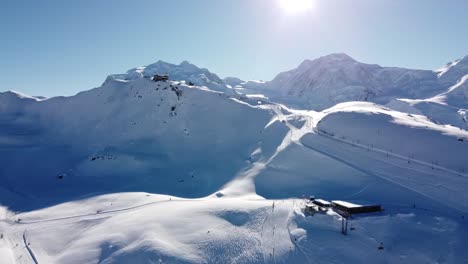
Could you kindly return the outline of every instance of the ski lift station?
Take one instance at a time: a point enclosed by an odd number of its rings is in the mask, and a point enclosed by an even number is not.
[[[344,201],[334,200],[336,201],[332,201],[332,207],[342,212],[346,213],[350,215],[355,214],[365,213],[380,212],[382,209],[380,205],[359,205]]]
[[[368,213],[381,212],[382,210],[381,205],[375,204],[365,205],[361,205],[339,200],[334,200],[330,202],[322,199],[316,199],[312,195],[309,200],[305,202],[304,212],[310,215],[314,215],[316,213],[323,213],[331,210],[335,212],[341,216],[341,232],[345,235],[347,235],[348,229],[348,221],[352,216],[354,214]]]
[[[382,211],[381,205],[375,204],[362,205],[340,200],[334,200],[330,202],[322,199],[316,199],[312,195],[306,204],[306,211],[311,211],[315,208],[326,210],[331,209],[336,212],[343,216],[350,216],[353,214],[380,212]]]

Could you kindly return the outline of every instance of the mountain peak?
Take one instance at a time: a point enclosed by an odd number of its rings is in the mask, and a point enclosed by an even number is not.
[[[328,55],[320,57],[318,60],[325,60],[342,61],[350,61],[355,62],[355,60],[351,57],[348,55],[344,53],[333,53]]]
[[[460,62],[463,64],[468,64],[468,55],[467,55],[461,59]]]
[[[157,61],[157,62],[150,64],[144,67],[147,67],[145,68],[154,67],[160,66],[173,67],[178,65],[174,64],[160,60]]]
[[[214,91],[224,92],[230,94],[235,93],[234,90],[230,89],[221,78],[207,69],[199,67],[187,61],[183,61],[179,64],[168,63],[161,60],[158,60],[157,62],[144,66],[134,68],[129,70],[124,74],[111,74],[106,80],[106,82],[110,80],[129,81],[145,78],[149,79],[156,74],[168,74],[171,81],[184,81],[192,83],[197,86],[204,86]]]
[[[193,64],[186,60],[182,61],[180,64],[181,66],[188,65],[193,65]]]
[[[348,55],[344,53],[334,53],[327,55],[317,58],[313,60],[305,60],[299,67],[303,66],[307,66],[320,64],[325,65],[331,65],[347,63],[356,63],[357,61]]]
[[[468,70],[468,55],[464,57],[448,63],[444,66],[434,71],[438,74],[438,79],[443,79],[452,83],[453,84],[458,81],[459,81],[462,76],[466,75],[466,74]]]

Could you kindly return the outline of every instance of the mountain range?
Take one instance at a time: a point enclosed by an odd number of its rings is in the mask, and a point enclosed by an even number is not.
[[[345,54],[332,54],[313,60],[306,60],[295,69],[280,74],[271,81],[245,81],[232,77],[223,79],[214,73],[184,61],[178,65],[160,61],[107,77],[101,86],[69,97],[42,98],[9,91],[0,94],[0,257],[6,263],[292,263],[429,263],[462,263],[468,256],[464,248],[467,242],[468,229],[466,224],[468,175],[468,133],[467,129],[468,57],[453,62],[438,70],[413,70],[360,63]],[[360,204],[379,203],[386,210],[377,214],[350,219],[352,232],[347,236],[340,234],[341,216],[331,210],[310,216],[304,213],[305,198],[310,195],[329,200],[344,200]],[[156,81],[151,78],[156,74],[167,74],[170,81]]]

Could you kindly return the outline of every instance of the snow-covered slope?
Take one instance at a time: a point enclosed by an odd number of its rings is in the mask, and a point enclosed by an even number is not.
[[[224,263],[342,263],[429,263],[435,260],[441,263],[458,263],[467,256],[462,244],[465,227],[454,221],[444,217],[434,217],[432,212],[409,208],[402,210],[387,208],[388,212],[371,217],[357,218],[351,221],[351,231],[347,237],[339,233],[341,219],[336,213],[330,212],[306,217],[301,210],[304,202],[300,200],[278,200],[210,198],[190,200],[167,196],[139,193],[125,194],[100,196],[16,216],[22,218],[21,222],[9,229],[4,239],[13,247],[3,260],[10,260],[14,263]],[[385,250],[377,250],[382,244]]]
[[[186,79],[197,75],[198,67],[160,63],[131,70],[127,74],[110,76],[101,87],[69,97],[59,97],[41,100],[10,92],[0,94],[0,234],[0,258],[8,263],[269,263],[366,263],[425,263],[429,262],[456,263],[468,257],[464,249],[468,232],[466,225],[468,178],[466,164],[468,132],[459,128],[436,123],[422,115],[402,113],[373,103],[349,102],[320,111],[295,110],[260,96],[237,95],[222,81],[228,91],[209,86],[217,82],[215,77],[208,77],[208,86],[189,86]],[[324,198],[382,204],[386,211],[372,216],[357,217],[351,221],[354,230],[346,237],[340,234],[341,217],[332,211],[307,217],[302,213],[303,201],[291,198],[311,194]],[[146,77],[156,73],[169,73],[172,82],[155,82]],[[379,66],[367,65],[363,72]],[[350,60],[338,54],[336,60]],[[377,250],[382,242],[385,250]],[[244,90],[255,91],[256,86]]]
[[[351,102],[339,104],[324,111],[326,116],[319,121],[318,128],[320,131],[332,134],[337,137],[343,137],[349,140],[353,140],[366,146],[397,153],[404,154],[409,158],[415,158],[428,163],[434,162],[444,167],[456,170],[465,163],[468,149],[467,143],[463,141],[468,140],[468,132],[453,126],[435,124],[422,115],[416,115],[393,111],[387,108],[374,104],[362,102]],[[434,152],[428,153],[425,147],[429,144],[438,149],[438,152]],[[452,155],[445,155],[448,151]],[[404,141],[404,145],[399,143]]]
[[[372,166],[380,166],[376,174],[401,185],[438,200],[444,200],[448,206],[459,209],[468,210],[461,201],[465,199],[465,192],[460,187],[465,180],[468,170],[466,159],[468,152],[468,132],[455,127],[434,124],[424,116],[396,112],[380,106],[368,103],[354,103],[350,102],[338,105],[323,112],[323,116],[317,124],[317,131],[327,137],[333,138],[349,145],[373,152],[373,158],[380,157],[381,161],[374,162],[374,164],[366,167],[366,170],[373,171]],[[390,168],[384,169],[385,163],[410,168],[411,172],[405,172]],[[440,182],[444,182],[451,186],[452,193],[445,193],[440,191]],[[428,172],[430,176],[421,174],[422,168],[433,171],[435,173]],[[354,152],[350,150],[347,154],[341,155],[342,158]],[[348,157],[352,160],[360,158],[354,157]],[[433,150],[428,152],[428,145]],[[447,172],[441,175],[439,171]]]
[[[250,155],[256,148],[263,148],[268,154],[281,140],[287,131],[286,126],[279,122],[265,128],[273,116],[272,111],[259,109],[236,101],[237,99],[222,93],[210,91],[205,88],[188,86],[177,82],[156,82],[143,78],[127,81],[107,80],[102,87],[81,93],[72,97],[59,97],[41,101],[22,100],[19,107],[8,107],[9,111],[2,111],[2,144],[0,149],[2,157],[0,169],[2,184],[23,195],[45,197],[82,194],[94,191],[125,190],[142,190],[193,197],[208,195],[229,181],[238,170],[250,162]],[[8,94],[0,94],[0,100],[13,100],[12,105],[19,99]]]
[[[223,79],[225,80],[224,81],[229,85],[234,88],[235,87],[244,83],[246,82],[238,78],[234,77],[227,77]]]
[[[459,60],[438,71],[441,82],[448,83],[456,82],[444,91],[434,96],[416,99],[400,98],[395,99],[388,103],[387,106],[396,110],[411,112],[416,112],[427,116],[436,122],[455,126],[466,129],[468,128],[468,120],[466,115],[468,107],[468,57],[466,57],[462,60]]]

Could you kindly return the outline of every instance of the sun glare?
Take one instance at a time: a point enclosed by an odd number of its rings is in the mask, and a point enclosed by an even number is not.
[[[303,12],[312,9],[314,0],[279,0],[279,3],[282,9],[283,9],[288,13],[294,13]]]

